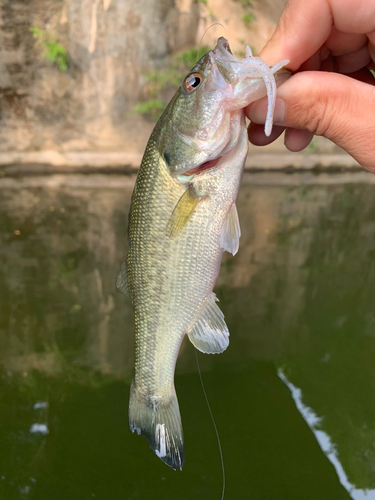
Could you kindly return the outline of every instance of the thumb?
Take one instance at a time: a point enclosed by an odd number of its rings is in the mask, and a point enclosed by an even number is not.
[[[350,154],[365,168],[375,173],[375,87],[371,85],[341,74],[308,71],[295,74],[278,89],[274,120],[275,125],[308,131],[313,134],[323,136],[331,140]],[[266,101],[263,99],[251,105],[246,111],[251,121],[255,123],[265,123]]]

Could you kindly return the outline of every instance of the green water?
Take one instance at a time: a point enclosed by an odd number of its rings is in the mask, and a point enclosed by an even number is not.
[[[226,500],[375,499],[375,203],[373,177],[308,176],[245,176],[238,205],[242,231],[240,250],[235,258],[225,255],[216,290],[231,333],[229,350],[219,356],[199,356],[203,379],[220,434],[226,470]],[[186,463],[183,472],[173,472],[152,454],[145,439],[131,434],[127,422],[128,391],[133,369],[133,315],[126,298],[116,293],[114,283],[126,251],[126,226],[133,178],[90,175],[0,180],[0,499],[67,500],[220,499],[222,478],[218,446],[198,377],[193,347],[187,342],[183,344],[176,371],[176,387],[184,426]]]

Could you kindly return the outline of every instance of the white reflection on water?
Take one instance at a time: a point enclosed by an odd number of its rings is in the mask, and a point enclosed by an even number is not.
[[[46,424],[36,423],[35,423],[31,425],[29,433],[36,434],[48,435],[50,433]]]
[[[312,409],[304,405],[302,401],[302,390],[290,383],[281,370],[278,370],[278,376],[290,390],[294,401],[298,410],[308,425],[315,436],[322,450],[333,465],[339,478],[339,480],[342,485],[348,492],[353,500],[375,500],[375,489],[370,490],[356,489],[354,485],[350,483],[343,467],[339,460],[336,448],[328,434],[321,430],[316,428],[320,423],[322,419],[316,415]]]
[[[48,408],[48,402],[41,401],[37,401],[33,406],[33,409],[36,410],[40,409],[44,409]]]

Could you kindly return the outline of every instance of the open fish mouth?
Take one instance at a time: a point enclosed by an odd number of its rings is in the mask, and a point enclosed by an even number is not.
[[[232,55],[233,55],[232,51],[231,51],[229,43],[227,39],[223,37],[220,37],[217,42],[217,46],[222,52],[223,50],[225,51]]]

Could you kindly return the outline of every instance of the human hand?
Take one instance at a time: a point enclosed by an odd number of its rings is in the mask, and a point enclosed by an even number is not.
[[[266,145],[273,141],[285,130],[285,146],[291,151],[300,151],[308,145],[314,134],[325,136],[352,155],[363,167],[375,172],[375,79],[368,68],[375,68],[375,2],[371,0],[289,0],[274,34],[259,55],[271,65],[282,59],[290,59],[287,67],[296,73],[278,89],[274,118],[275,125],[270,137],[266,137],[260,124],[264,124],[267,105],[265,97],[247,107],[246,113],[252,122],[249,127],[249,140],[256,145]]]

